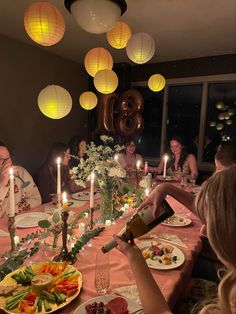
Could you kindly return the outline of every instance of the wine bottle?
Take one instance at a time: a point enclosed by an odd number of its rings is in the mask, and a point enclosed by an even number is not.
[[[153,217],[153,207],[151,206],[146,207],[142,210],[137,213],[128,221],[126,225],[118,234],[123,240],[127,242],[133,238],[137,238],[145,234],[163,221],[174,214],[173,210],[167,201],[164,199],[159,209],[159,213],[157,217]],[[105,244],[102,248],[103,253],[107,253],[117,245],[116,241],[113,239]]]

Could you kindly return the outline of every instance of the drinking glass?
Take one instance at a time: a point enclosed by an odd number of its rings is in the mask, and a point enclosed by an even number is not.
[[[191,174],[189,180],[191,187],[192,192],[191,190],[192,193],[194,190],[194,188],[196,181],[197,176],[195,174]]]
[[[181,179],[181,187],[184,191],[186,189],[187,185],[187,178],[184,174]]]
[[[109,253],[104,254],[101,250],[98,250],[96,254],[95,276],[95,286],[98,295],[103,295],[107,293],[110,283],[110,272],[109,257]]]

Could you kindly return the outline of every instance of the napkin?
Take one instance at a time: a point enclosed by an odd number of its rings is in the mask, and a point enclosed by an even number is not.
[[[128,285],[130,286],[125,286],[113,289],[113,291],[112,292],[119,295],[129,299],[131,299],[136,302],[137,302],[137,309],[139,308],[143,308],[139,305],[140,303],[140,299],[138,293],[137,286],[135,285]]]
[[[0,237],[4,237],[9,236],[9,233],[5,232],[5,231],[0,229]]]
[[[166,242],[170,243],[175,244],[182,247],[187,248],[187,245],[180,239],[178,235],[170,233],[158,233],[152,234],[153,233],[148,233],[138,238],[141,240],[154,240],[159,241],[163,240]]]

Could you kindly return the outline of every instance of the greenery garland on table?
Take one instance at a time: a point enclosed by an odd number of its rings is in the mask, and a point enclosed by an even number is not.
[[[19,268],[23,263],[26,258],[32,256],[36,253],[37,253],[40,247],[40,242],[38,241],[35,242],[33,247],[21,250],[19,250],[23,243],[30,241],[41,236],[42,232],[36,232],[34,233],[28,234],[23,238],[21,239],[20,243],[22,243],[17,246],[17,250],[12,254],[11,255],[9,251],[0,256],[3,257],[8,257],[8,259],[1,265],[0,266],[0,281],[9,273]],[[74,247],[71,252],[75,255],[79,253],[83,246],[87,244],[90,240],[91,239],[95,237],[106,228],[103,227],[98,227],[98,228],[85,232],[77,241]]]

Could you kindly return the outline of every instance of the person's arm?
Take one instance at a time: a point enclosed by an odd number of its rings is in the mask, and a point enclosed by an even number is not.
[[[27,170],[21,167],[17,167],[19,168],[19,174],[24,181],[29,182],[29,185],[23,189],[22,188],[22,193],[25,193],[27,203],[30,205],[30,208],[34,208],[42,204],[42,201],[41,196],[37,187],[33,180],[32,176],[29,174]]]
[[[137,246],[128,244],[116,236],[114,238],[118,244],[117,249],[123,253],[128,259],[135,279],[139,295],[141,303],[146,314],[152,314],[156,313],[161,314],[169,314],[171,313],[170,309],[163,296],[148,267],[144,258],[143,257],[141,252]]]
[[[188,157],[190,172],[190,176],[197,178],[198,174],[198,170],[197,161],[194,155],[192,154],[191,153]]]
[[[195,214],[194,202],[195,200],[195,195],[178,188],[175,186],[171,184],[167,183],[163,183],[163,184],[158,185],[150,194],[148,198],[139,206],[138,211],[149,205],[153,205],[153,214],[154,216],[158,216],[158,210],[163,200],[166,196],[167,194],[170,195],[185,206],[191,211]]]
[[[158,164],[157,171],[156,169],[157,174],[162,174],[164,169],[164,163],[163,158],[162,158],[159,165]]]

